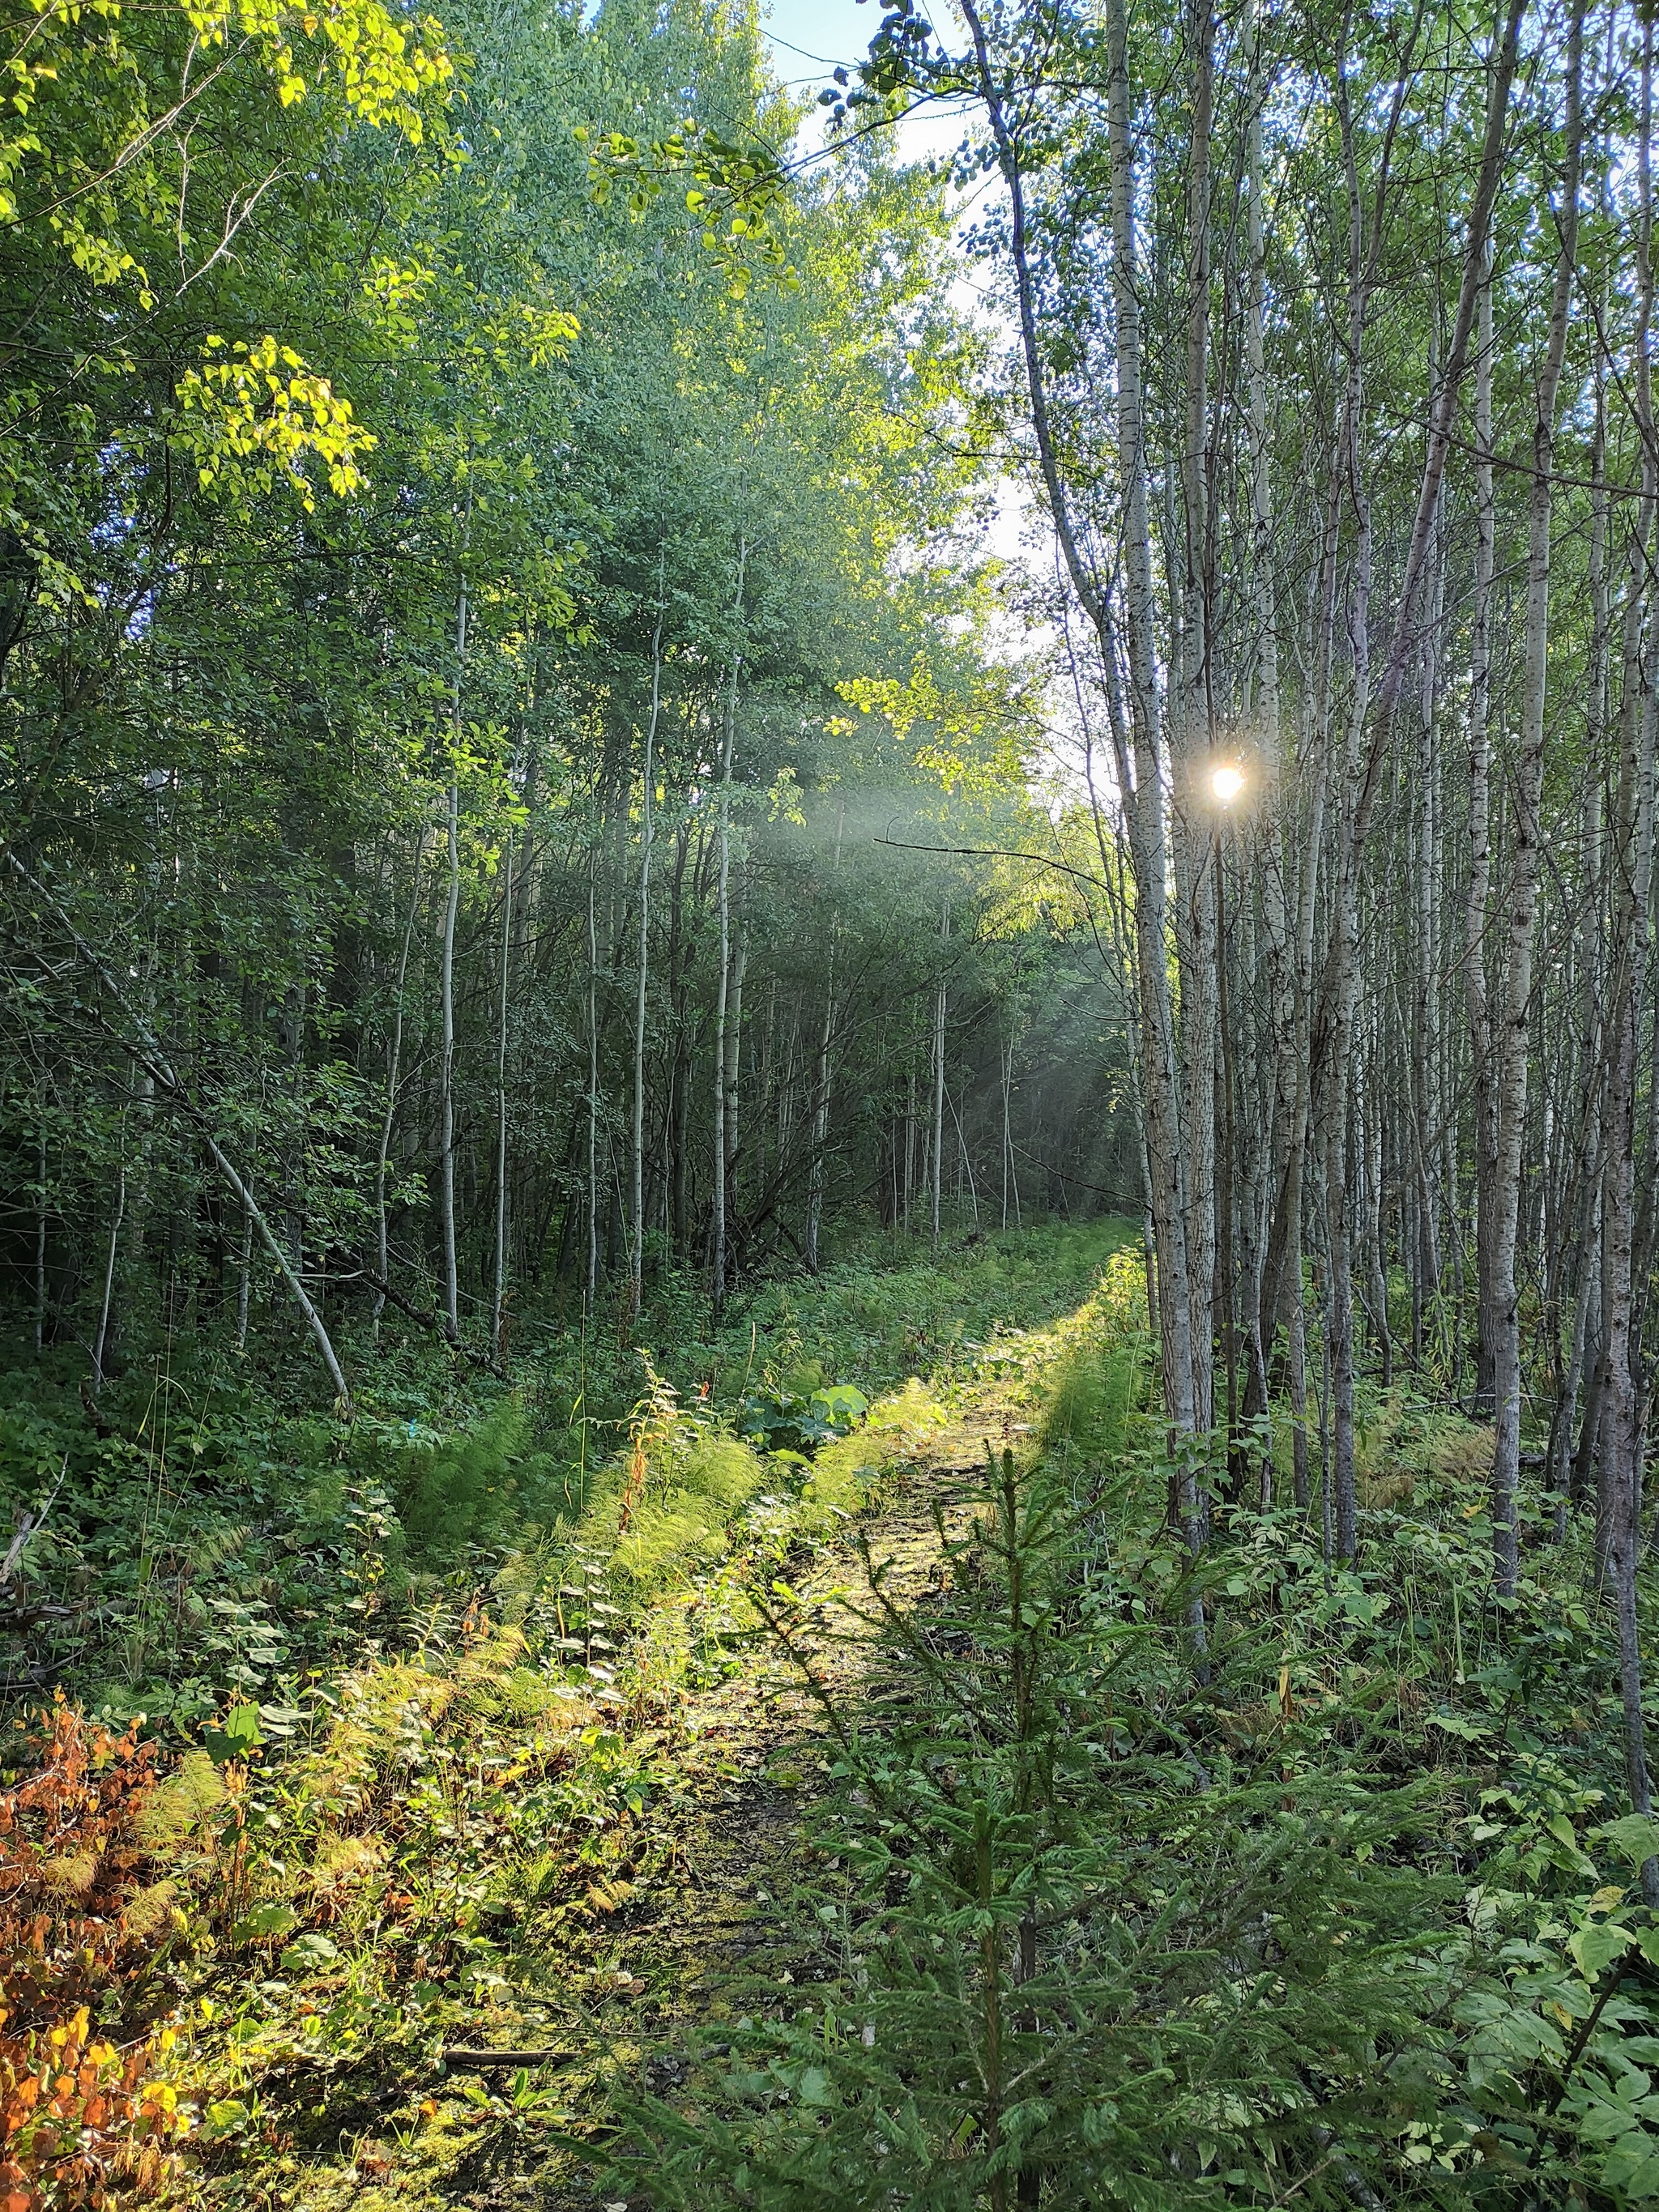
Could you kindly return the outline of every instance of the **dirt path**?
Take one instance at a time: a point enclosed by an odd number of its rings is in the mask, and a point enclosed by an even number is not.
[[[803,1680],[800,1669],[769,1640],[751,1668],[695,1701],[690,1719],[707,1753],[732,1770],[724,1792],[686,1844],[690,1873],[679,1909],[644,1931],[649,1969],[661,1987],[669,2021],[707,2019],[720,1979],[734,1968],[751,1967],[777,1934],[776,1899],[793,1877],[792,1865],[835,1757],[834,1737],[822,1705]],[[943,1433],[907,1474],[896,1504],[866,1530],[872,1566],[881,1571],[884,1595],[900,1610],[912,1610],[943,1585],[936,1507],[952,1535],[967,1524],[981,1486],[985,1439],[1000,1429],[994,1417],[975,1411]],[[866,1725],[884,1698],[905,1687],[870,1613],[864,1560],[851,1541],[817,1561],[801,1593],[809,1604],[793,1641],[833,1703]],[[848,1596],[812,1603],[813,1594],[839,1591]]]
[[[678,2052],[690,2032],[729,2016],[729,1986],[757,1975],[786,1984],[793,1940],[785,1903],[802,1867],[815,1808],[825,1794],[836,1746],[824,1709],[788,1658],[769,1638],[731,1680],[690,1699],[678,1728],[710,1780],[682,1838],[684,1875],[676,1889],[657,1888],[653,1911],[617,1929],[617,1977],[634,1988],[633,2025],[611,2045],[621,2068],[652,2091],[671,2090],[684,2075]],[[1010,1416],[980,1406],[938,1434],[902,1477],[896,1500],[863,1531],[889,1602],[912,1612],[944,1588],[937,1511],[951,1535],[965,1529],[981,1491],[987,1441],[1002,1442]],[[886,1699],[906,1694],[902,1666],[871,1619],[865,1565],[855,1539],[821,1556],[798,1589],[807,1602],[793,1641],[836,1706],[867,1729]],[[535,2201],[548,2212],[589,2212],[608,2200],[571,2173]]]

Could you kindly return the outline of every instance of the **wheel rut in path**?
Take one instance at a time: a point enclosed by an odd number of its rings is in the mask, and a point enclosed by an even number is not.
[[[837,1745],[823,1704],[802,1677],[804,1660],[836,1709],[866,1729],[878,1723],[882,1704],[908,1694],[904,1663],[872,1616],[864,1558],[853,1534],[794,1585],[805,1605],[791,1633],[794,1660],[766,1637],[732,1679],[688,1699],[677,1732],[690,1741],[706,1781],[680,1838],[682,1875],[677,1887],[659,1882],[653,1912],[616,1930],[616,1982],[635,1994],[633,2024],[607,2020],[620,2072],[649,2091],[672,2091],[683,2075],[678,2056],[689,2034],[732,2015],[732,1987],[751,1978],[788,1987],[790,1951],[799,1946],[786,1902],[805,1863],[814,1808],[827,1794]],[[902,1613],[922,1608],[945,1587],[939,1521],[952,1538],[967,1531],[982,1490],[987,1445],[999,1446],[1013,1434],[1007,1413],[971,1408],[934,1437],[900,1477],[896,1498],[862,1531],[872,1569],[880,1571],[885,1600]],[[609,2199],[569,2176],[539,2201],[547,2212],[589,2212]]]

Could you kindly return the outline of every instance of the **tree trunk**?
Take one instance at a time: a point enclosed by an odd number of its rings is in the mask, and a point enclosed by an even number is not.
[[[593,854],[588,855],[586,917],[587,955],[587,985],[586,1003],[589,1060],[587,1097],[586,1186],[587,1253],[586,1277],[586,1310],[591,1317],[597,1294],[599,1270],[599,1200],[598,1188],[599,1112],[600,1078],[598,987],[599,965]]]
[[[741,653],[734,647],[725,714],[719,791],[718,843],[718,974],[714,1057],[714,1179],[711,1233],[711,1298],[714,1323],[718,1327],[724,1312],[727,1259],[726,1187],[726,1047],[731,958],[730,865],[731,856],[730,817],[732,757]],[[747,546],[746,538],[740,542],[737,593],[737,608],[741,614]]]
[[[823,1014],[816,1073],[805,1241],[805,1264],[810,1273],[817,1273],[824,1184],[825,1158],[830,1104],[830,1054],[834,1030],[836,964],[839,934],[839,908],[831,916],[828,946]],[[833,880],[838,883],[845,819],[845,798],[838,802]]]
[[[1645,1737],[1637,1583],[1640,1554],[1644,1419],[1633,1343],[1638,1028],[1646,999],[1653,831],[1655,737],[1654,641],[1643,644],[1641,608],[1652,599],[1648,584],[1656,496],[1659,491],[1651,400],[1650,336],[1653,301],[1651,158],[1653,29],[1644,23],[1638,147],[1639,209],[1635,411],[1643,447],[1643,495],[1631,540],[1619,779],[1611,830],[1613,981],[1608,997],[1608,1069],[1604,1099],[1602,1329],[1607,1400],[1602,1427],[1604,1534],[1617,1613],[1620,1682],[1627,1782],[1633,1810],[1649,1817],[1652,1804]],[[1659,1858],[1648,1858],[1641,1870],[1646,1903],[1659,1908]]]
[[[645,1098],[645,1066],[649,948],[650,872],[654,833],[655,747],[660,713],[664,614],[665,550],[659,547],[657,614],[653,635],[652,686],[643,762],[632,1101],[629,1320],[638,1317],[641,1301],[645,1225],[643,1184]]]
[[[445,1317],[451,1341],[459,1340],[459,1286],[454,1169],[455,1141],[454,1062],[455,1055],[454,951],[460,890],[459,769],[462,737],[461,719],[468,618],[467,586],[463,576],[459,598],[450,771],[445,803],[448,878],[441,947],[441,1056],[440,1202]]]
[[[390,1281],[390,1262],[386,1190],[391,1148],[400,1086],[405,988],[410,953],[422,890],[422,871],[427,831],[423,823],[416,837],[413,859],[411,894],[401,939],[394,985],[392,1032],[388,1048],[386,1097],[374,1182],[376,1270],[380,1285]],[[372,1332],[376,1342],[386,1302],[386,1290],[376,1286],[371,1308]],[[245,1333],[246,1283],[240,1294],[240,1343]]]
[[[937,1256],[940,1242],[946,1025],[948,997],[945,976],[941,971],[935,996],[933,1057],[934,1097],[932,1129],[931,1204],[932,1251]],[[942,908],[941,945],[948,945],[950,932],[950,904],[947,898]]]
[[[1583,0],[1576,0],[1569,19],[1564,192],[1548,336],[1536,392],[1533,477],[1529,503],[1522,708],[1514,786],[1512,877],[1502,1022],[1497,1040],[1496,1147],[1492,1194],[1496,1211],[1489,1294],[1493,1323],[1495,1428],[1492,1500],[1495,1584],[1500,1597],[1514,1596],[1518,1574],[1517,1500],[1522,1390],[1517,1243],[1528,1086],[1528,1029],[1540,870],[1540,804],[1544,767],[1554,422],[1576,272],[1580,158]]]
[[[1189,1459],[1194,1426],[1194,1341],[1167,939],[1168,908],[1157,649],[1143,391],[1141,323],[1134,242],[1134,185],[1125,0],[1107,0],[1108,94],[1119,471],[1123,500],[1123,564],[1134,769],[1125,754],[1118,763],[1136,882],[1136,957],[1143,1037],[1141,1066],[1155,1233],[1164,1390],[1171,1429]],[[1051,424],[1029,255],[1019,154],[975,0],[963,0],[963,12],[974,43],[979,87],[1010,200],[1011,241],[1021,343],[1039,466],[1066,570],[1109,662],[1116,650],[1110,605],[1083,552]],[[1194,1479],[1189,1472],[1183,1488],[1183,1517],[1190,1542],[1202,1541]]]
[[[497,1027],[497,1109],[495,1243],[490,1339],[493,1357],[498,1367],[505,1364],[504,1320],[507,1285],[508,1233],[508,1011],[514,918],[514,845],[509,832],[503,860],[503,907]]]

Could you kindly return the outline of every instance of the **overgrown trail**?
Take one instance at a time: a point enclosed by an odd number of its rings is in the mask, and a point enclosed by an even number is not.
[[[825,1701],[849,1724],[868,1728],[884,1701],[908,1695],[902,1659],[883,1637],[868,1583],[873,1571],[890,1605],[908,1612],[923,1608],[942,1585],[939,1522],[952,1534],[970,1517],[983,1473],[985,1439],[1003,1435],[1008,1419],[977,1407],[953,1424],[909,1469],[890,1508],[863,1533],[867,1553],[852,1539],[818,1561],[799,1595],[807,1601],[798,1626],[789,1631],[790,1656],[769,1636],[749,1668],[694,1701],[690,1723],[726,1782],[686,1843],[687,1882],[677,1904],[641,1932],[640,1973],[659,1989],[668,2022],[705,2020],[721,2007],[720,1983],[735,1970],[755,1970],[783,1936],[777,1905],[798,1869],[813,1806],[836,1749]],[[803,1677],[808,1667],[819,1686],[816,1693]]]
[[[814,1561],[811,1573],[792,1587],[802,1605],[788,1608],[787,1643],[773,1632],[757,1636],[744,1664],[723,1684],[689,1698],[677,1731],[691,1748],[705,1785],[688,1796],[678,1886],[658,1891],[658,1910],[617,1930],[614,1984],[637,1996],[637,2033],[611,2044],[615,2081],[671,2091],[684,2076],[682,2047],[689,2034],[731,2015],[738,2001],[754,2005],[758,1984],[787,1991],[799,1942],[788,1909],[790,1893],[815,1856],[813,1811],[825,1796],[837,1750],[831,1707],[842,1725],[866,1732],[913,1693],[903,1656],[884,1630],[872,1580],[896,1613],[923,1613],[945,1587],[939,1533],[964,1534],[982,1492],[986,1452],[1020,1433],[1015,1414],[992,1384],[896,1472],[887,1505]],[[574,2209],[609,2201],[573,2179],[550,2203]]]

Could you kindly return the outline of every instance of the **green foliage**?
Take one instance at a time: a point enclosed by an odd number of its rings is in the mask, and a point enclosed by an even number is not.
[[[953,1255],[975,1337],[941,1331],[938,1379],[882,1393],[907,1311],[944,1272],[842,1265],[818,1282],[772,1285],[714,1346],[681,1346],[684,1386],[647,1367],[643,1395],[597,1428],[569,1424],[579,1373],[638,1392],[637,1358],[586,1370],[568,1345],[516,1394],[426,1382],[444,1427],[383,1404],[349,1439],[194,1373],[106,1395],[99,1437],[75,1398],[9,1390],[4,1432],[18,1498],[43,1496],[67,1443],[105,1518],[61,1500],[26,1564],[25,1603],[96,1561],[110,1640],[145,1670],[108,1698],[193,1743],[142,1808],[132,1925],[154,1989],[193,1992],[173,2031],[199,2137],[232,2173],[262,2160],[260,2111],[284,2069],[464,2040],[557,2041],[562,2004],[615,2002],[617,1918],[674,1863],[699,1754],[672,1733],[684,1693],[741,1670],[768,1611],[788,1626],[802,1547],[848,1536],[956,1413],[982,1407],[1004,1431],[970,1521],[947,1528],[941,1588],[911,1613],[866,1594],[904,1695],[847,1728],[792,1914],[788,1979],[738,1980],[718,1997],[719,2031],[686,2045],[684,2088],[634,2110],[665,2204],[737,2194],[774,2207],[1059,2202],[1169,2207],[1297,2198],[1520,2205],[1522,2184],[1605,2212],[1650,2197],[1658,2150],[1659,1926],[1636,1875],[1659,1832],[1621,1809],[1608,1618],[1580,1587],[1574,1553],[1546,1554],[1503,1626],[1488,1598],[1481,1469],[1467,1466],[1462,1425],[1391,1399],[1371,1416],[1363,1561],[1328,1572],[1315,1516],[1218,1507],[1213,1553],[1197,1572],[1170,1534],[1138,1249],[1058,1232]],[[553,2089],[453,2085],[406,2123],[411,2169],[436,2175],[487,2142],[530,2161],[612,2090],[590,2075]],[[825,1375],[855,1375],[868,1411],[812,1455],[764,1455],[734,1430],[744,1397],[839,1395]],[[1194,1679],[1193,1589],[1205,1594],[1205,1674]],[[1411,1511],[1388,1486],[1395,1449],[1412,1471]]]
[[[1010,1332],[1026,1322],[1074,1310],[1090,1299],[1108,1255],[1122,1244],[1129,1224],[1110,1217],[1084,1225],[986,1238],[935,1263],[911,1261],[900,1247],[876,1245],[824,1271],[809,1285],[787,1279],[764,1285],[733,1316],[732,1336],[745,1340],[751,1322],[765,1351],[761,1373],[781,1389],[803,1364],[817,1368],[815,1386],[826,1373],[856,1375],[865,1388],[891,1386],[920,1371],[948,1392],[957,1376],[1018,1364],[1020,1346]]]
[[[811,1454],[820,1444],[844,1436],[868,1410],[869,1401],[855,1386],[844,1383],[805,1389],[781,1388],[772,1394],[746,1396],[738,1412],[738,1433],[775,1452],[781,1448],[799,1455]],[[805,1379],[810,1382],[817,1371],[814,1369]]]
[[[989,1368],[1031,1415],[1029,1444],[994,1455],[972,1528],[944,1535],[945,1589],[912,1614],[887,1604],[876,1571],[865,1601],[906,1694],[877,1716],[841,1711],[842,1758],[791,1910],[786,1983],[738,1979],[721,1993],[714,2031],[684,2044],[684,2093],[630,2105],[637,2149],[612,2168],[619,2192],[649,2163],[654,2202],[687,2205],[732,2195],[759,2206],[1121,2204],[1390,2202],[1638,2205],[1658,2187],[1658,1926],[1634,1879],[1659,1832],[1636,1817],[1607,1818],[1620,1786],[1616,1716],[1606,1699],[1612,1624],[1584,1612],[1566,1561],[1553,1589],[1537,1582],[1496,1640],[1478,1474],[1461,1468],[1463,1425],[1396,1408],[1392,1422],[1416,1484],[1413,1515],[1373,1509],[1360,1572],[1327,1571],[1316,1532],[1296,1512],[1231,1514],[1201,1570],[1208,1645],[1195,1681],[1188,1620],[1193,1570],[1161,1527],[1166,1496],[1135,1267],[1126,1252],[1084,1307]],[[1372,1472],[1389,1468],[1379,1419]]]
[[[407,1440],[388,1425],[364,1454],[385,1483],[412,1559],[421,1564],[447,1565],[464,1556],[469,1547],[489,1547],[515,1534],[525,1522],[551,1519],[570,1509],[568,1470],[560,1456],[534,1445],[531,1418],[522,1398],[504,1398],[471,1427],[441,1436],[420,1433],[420,1423],[410,1422]]]

